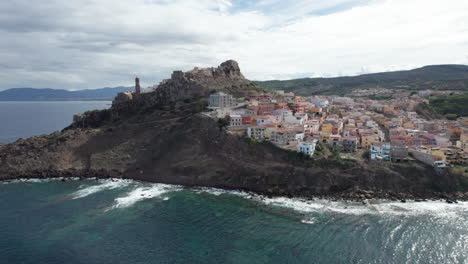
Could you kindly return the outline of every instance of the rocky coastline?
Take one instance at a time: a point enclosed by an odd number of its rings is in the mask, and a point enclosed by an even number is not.
[[[228,60],[217,68],[197,69],[186,73],[175,72],[169,80],[164,81],[154,92],[137,94],[130,99],[116,102],[107,110],[89,112],[75,118],[75,122],[65,129],[56,133],[19,140],[11,144],[0,144],[0,180],[61,178],[65,180],[73,178],[128,179],[159,183],[176,184],[192,187],[208,187],[253,192],[267,196],[302,197],[306,199],[321,198],[363,201],[375,198],[402,201],[410,200],[419,201],[426,199],[443,199],[453,203],[459,200],[468,200],[468,188],[459,175],[435,172],[433,168],[417,163],[382,166],[377,164],[357,163],[350,166],[331,160],[322,160],[315,163],[299,161],[293,153],[270,144],[259,142],[255,143],[249,142],[238,136],[229,134],[212,119],[199,113],[206,108],[205,96],[214,91],[225,91],[243,93],[254,93],[258,88],[243,77],[236,62]]]
[[[359,202],[366,204],[368,200],[378,200],[399,201],[403,203],[412,201],[414,202],[437,201],[443,200],[449,203],[456,203],[459,201],[468,201],[468,192],[438,192],[416,193],[411,193],[377,190],[378,191],[355,189],[342,192],[314,193],[306,191],[290,192],[284,190],[272,189],[264,191],[255,191],[245,188],[241,189],[231,188],[216,185],[212,186],[184,185],[188,188],[195,188],[204,187],[217,188],[261,195],[269,198],[276,197],[298,198],[304,200],[325,199],[335,201],[342,200]],[[57,170],[31,171],[25,174],[11,175],[0,180],[0,182],[8,182],[16,180],[24,180],[26,181],[34,179],[43,180],[54,179],[58,179],[63,182],[78,180],[102,179],[114,181],[123,179],[141,181],[127,176],[118,171],[94,170],[80,170],[70,169],[68,170]],[[147,182],[154,182],[150,180],[141,180]],[[155,180],[154,183],[162,183]]]

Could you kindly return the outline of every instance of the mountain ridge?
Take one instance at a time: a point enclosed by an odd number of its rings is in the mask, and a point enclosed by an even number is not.
[[[395,89],[399,89],[420,90],[425,89],[448,90],[463,90],[468,91],[468,65],[456,64],[440,64],[438,65],[428,65],[410,70],[369,73],[353,76],[327,77],[312,77],[282,80],[252,81],[254,83],[270,90],[284,90],[288,92],[294,92],[302,95],[327,94],[333,94],[342,95],[354,89],[376,87]],[[0,91],[0,101],[56,101],[79,100],[111,100],[120,92],[128,90],[133,90],[133,87],[117,86],[119,87],[108,87],[92,89],[87,89],[71,91],[63,89],[43,88],[12,88]]]
[[[293,92],[304,95],[323,94],[345,94],[353,89],[364,88],[378,87],[382,88],[395,89],[422,90],[426,89],[447,90],[463,90],[468,91],[468,66],[459,64],[443,64],[441,65],[429,65],[410,70],[371,73],[353,76],[306,78],[302,78],[287,80],[254,81],[259,85],[271,90],[284,90],[288,92]]]

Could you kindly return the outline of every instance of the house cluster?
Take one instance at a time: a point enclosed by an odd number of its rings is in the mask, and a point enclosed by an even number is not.
[[[387,97],[397,99],[402,99],[409,98],[416,99],[420,100],[432,95],[439,95],[458,94],[462,94],[464,91],[456,90],[429,90],[431,89],[414,91],[404,89],[409,87],[403,85],[400,89],[371,88],[367,89],[357,89],[353,90],[345,96],[352,97],[378,97],[385,98]]]
[[[209,108],[213,110],[207,114],[213,117],[229,119],[228,132],[245,135],[255,140],[265,140],[273,143],[280,147],[301,152],[312,157],[314,153],[317,142],[338,148],[343,152],[351,153],[369,151],[369,159],[381,161],[400,161],[408,159],[410,152],[414,158],[420,159],[418,153],[426,153],[421,160],[432,165],[442,163],[467,163],[467,129],[468,121],[464,120],[453,121],[443,120],[428,121],[419,117],[414,110],[420,99],[408,98],[381,101],[360,97],[356,98],[333,96],[322,96],[304,97],[282,91],[271,93],[251,95],[244,98],[235,98],[231,95],[224,93],[216,93],[209,96]],[[458,142],[454,143],[456,136],[460,134]]]
[[[429,121],[422,118],[415,112],[415,108],[423,99],[418,99],[405,97],[396,99],[382,101],[365,98],[355,98],[353,103],[350,104],[351,108],[344,108],[338,105],[335,111],[339,111],[341,116],[346,116],[347,111],[356,111],[362,114],[361,118],[370,118],[373,122],[384,135],[377,140],[377,136],[371,138],[361,137],[361,146],[369,149],[371,160],[378,160],[382,161],[387,160],[400,161],[409,158],[409,154],[414,158],[433,166],[442,167],[448,164],[466,164],[468,160],[468,150],[466,147],[466,136],[468,124],[468,120],[464,119],[460,119],[455,121],[443,120],[433,120]]]

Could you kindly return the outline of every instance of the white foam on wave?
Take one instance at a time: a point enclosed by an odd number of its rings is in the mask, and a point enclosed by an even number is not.
[[[411,202],[402,203],[396,202],[389,202],[381,203],[376,205],[372,205],[379,213],[396,214],[411,214],[415,215],[422,214],[438,215],[443,216],[458,216],[461,214],[468,214],[468,202],[459,202],[455,204],[449,204],[444,201],[440,200],[439,201]]]
[[[143,200],[162,197],[161,196],[164,194],[175,191],[178,191],[182,189],[182,187],[177,185],[159,184],[149,184],[151,185],[136,188],[131,191],[124,196],[115,199],[115,204],[109,209],[122,208],[128,207],[138,202]],[[169,197],[163,197],[163,200],[167,200]]]
[[[192,188],[192,191],[199,194],[200,193],[208,193],[212,195],[219,196],[223,194],[231,194],[241,196],[248,196],[249,194],[250,193],[240,191],[232,190],[228,190],[216,188],[208,187],[195,187],[197,188]]]
[[[2,182],[2,184],[6,184],[23,183],[46,183],[54,181],[60,181],[64,179],[63,177],[58,177],[56,178],[51,178],[41,179],[37,178],[23,179],[7,180]],[[81,179],[78,177],[70,177],[72,178],[67,177],[66,180],[69,181],[75,181]]]
[[[224,193],[239,196],[248,199],[252,199],[260,203],[270,206],[289,208],[304,213],[333,213],[353,215],[369,215],[371,214],[407,216],[412,215],[432,215],[444,217],[456,217],[468,214],[468,202],[459,202],[455,204],[449,204],[442,200],[436,201],[428,201],[420,202],[408,201],[405,203],[376,199],[366,201],[365,204],[361,202],[341,200],[337,201],[333,201],[324,199],[318,199],[310,200],[298,198],[276,197],[269,198],[265,196],[245,192],[205,188],[201,188],[195,192],[206,192],[218,196]],[[306,222],[313,222],[313,220],[303,220]]]
[[[71,195],[72,199],[77,199],[89,196],[90,195],[101,191],[114,189],[118,188],[122,188],[127,186],[132,182],[129,180],[123,180],[119,179],[115,180],[99,180],[97,185],[86,186],[72,194]]]
[[[273,206],[280,206],[290,208],[298,211],[305,212],[330,213],[335,213],[353,215],[388,215],[403,216],[426,215],[430,215],[444,217],[456,217],[468,214],[468,202],[460,202],[456,204],[449,204],[444,201],[435,201],[417,202],[409,201],[405,203],[380,200],[373,200],[369,203],[363,204],[358,202],[348,201],[333,201],[321,199],[310,201],[303,200],[292,198],[276,197],[278,198],[268,198],[264,199],[265,204]]]
[[[312,218],[309,218],[301,220],[301,223],[308,224],[314,224],[317,222]]]

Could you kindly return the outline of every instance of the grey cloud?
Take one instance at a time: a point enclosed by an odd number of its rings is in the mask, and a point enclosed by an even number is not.
[[[186,31],[179,27],[169,28],[159,26],[149,30],[136,30],[119,26],[126,22],[114,21],[103,23],[100,17],[87,16],[84,22],[82,16],[83,11],[81,7],[92,2],[86,1],[61,1],[49,0],[38,2],[20,0],[10,1],[0,1],[0,33],[5,41],[0,42],[0,69],[2,69],[0,89],[22,86],[41,87],[47,86],[73,89],[94,87],[113,83],[117,85],[132,79],[135,74],[149,71],[144,68],[153,66],[161,69],[160,73],[152,73],[140,74],[148,80],[152,80],[156,82],[170,74],[170,70],[164,68],[167,61],[172,56],[164,50],[174,50],[174,45],[193,47],[207,45],[215,40],[218,36],[198,32]],[[82,83],[52,76],[50,72],[62,73],[66,76],[80,75],[87,81]],[[159,4],[168,5],[168,1],[154,1],[150,4]],[[190,52],[190,50],[179,50],[181,56]],[[48,75],[51,81],[44,80]],[[150,58],[153,62],[144,61]],[[144,53],[151,53],[147,57]],[[158,54],[164,55],[159,58]]]
[[[240,63],[245,75],[255,79],[319,76],[342,69],[345,74],[361,71],[360,65],[366,65],[377,70],[384,68],[385,64],[400,65],[403,57],[418,65],[441,61],[465,60],[466,44],[461,48],[459,42],[466,43],[466,28],[443,20],[455,17],[456,21],[465,21],[460,7],[440,14],[444,19],[432,16],[426,10],[438,11],[440,7],[431,2],[423,9],[415,7],[418,12],[405,12],[400,8],[373,8],[384,0],[333,0],[329,1],[309,0],[286,1],[272,0],[255,1],[241,0],[247,8],[239,8],[238,1],[231,1],[235,7],[226,9],[217,7],[216,1],[206,0],[40,0],[0,0],[0,89],[15,87],[43,87],[75,89],[123,85],[131,85],[135,75],[139,75],[145,87],[170,76],[171,70],[187,70],[195,66],[214,66],[228,58],[237,59]],[[417,17],[419,26],[405,33],[403,28],[386,24],[393,15],[404,16],[405,21],[411,21],[419,13],[428,15]],[[419,41],[427,38],[425,31],[428,25],[436,25],[446,36],[434,38],[437,42]],[[405,40],[396,49],[390,34],[372,37],[373,32],[388,32]],[[363,13],[358,16],[350,10],[357,5]],[[376,27],[373,31],[362,27],[369,24]],[[407,4],[405,0],[395,0],[391,2]],[[464,6],[461,0],[457,0],[458,6]],[[371,24],[368,17],[375,17]]]
[[[62,44],[59,46],[66,49],[73,49],[92,52],[111,52],[117,50],[136,50],[149,46],[163,46],[188,43],[193,44],[209,44],[212,39],[205,37],[205,38],[195,34],[186,33],[164,32],[157,32],[150,34],[131,34],[127,35],[111,34],[104,32],[98,33],[87,34],[81,33],[73,34],[75,33],[68,34],[59,38]],[[123,47],[127,44],[134,44],[134,48]]]
[[[12,32],[27,32],[48,31],[55,30],[62,27],[63,24],[56,22],[63,21],[72,10],[60,1],[49,0],[37,2],[33,2],[26,0],[7,0],[0,2],[0,30]]]

